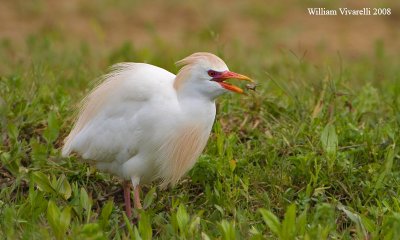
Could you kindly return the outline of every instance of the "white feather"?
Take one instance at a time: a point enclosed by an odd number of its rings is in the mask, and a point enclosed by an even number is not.
[[[190,74],[185,73],[184,83],[181,77],[179,90],[174,87],[175,75],[163,69],[152,65],[140,63],[124,63],[115,65],[112,72],[104,76],[103,82],[90,93],[84,101],[78,118],[62,149],[62,154],[66,156],[73,152],[79,153],[83,159],[90,160],[100,169],[114,174],[126,179],[137,179],[137,183],[147,183],[159,178],[163,179],[162,185],[175,184],[184,173],[191,168],[206,145],[215,117],[215,108],[214,97],[226,91],[215,83],[198,83],[192,84],[198,77],[200,73],[204,74],[204,62],[198,67],[194,61]],[[217,59],[218,67],[227,69],[225,64],[221,65],[221,59]]]

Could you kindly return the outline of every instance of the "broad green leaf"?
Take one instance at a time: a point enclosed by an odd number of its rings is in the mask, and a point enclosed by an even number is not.
[[[81,239],[100,240],[105,240],[107,239],[104,234],[104,233],[98,223],[86,223],[82,228],[80,232],[80,236],[76,239]]]
[[[202,232],[201,235],[201,239],[206,240],[210,240],[211,238],[204,232]]]
[[[261,240],[266,239],[263,236],[262,232],[258,230],[255,226],[252,226],[249,230],[250,240]]]
[[[282,224],[281,233],[282,239],[294,239],[296,234],[296,205],[294,204],[292,204],[287,208],[284,219],[282,222]]]
[[[233,172],[236,168],[237,163],[236,160],[232,159],[229,161],[229,163],[231,172]]]
[[[43,137],[46,139],[47,143],[51,143],[57,139],[59,132],[59,123],[56,115],[54,112],[50,112],[48,115],[47,126],[43,133]]]
[[[56,205],[51,199],[48,203],[47,214],[47,219],[55,235],[56,239],[61,239],[63,238],[63,234],[62,227],[60,223],[60,216],[61,214],[59,209]]]
[[[139,232],[140,234],[142,239],[148,240],[152,239],[152,229],[149,216],[144,212],[142,212],[140,216],[139,225]]]
[[[279,220],[273,213],[268,210],[264,209],[259,209],[259,213],[260,212],[262,216],[264,221],[271,230],[272,232],[278,236],[280,236],[281,230],[281,224]]]
[[[307,229],[307,208],[297,217],[297,221],[296,222],[298,235],[303,236],[305,233]]]
[[[4,239],[16,239],[15,235],[17,230],[14,226],[17,215],[16,209],[6,206],[1,211],[0,228],[1,231],[3,229],[3,226],[7,226],[8,227],[4,227],[4,231],[5,231],[7,237]]]
[[[92,206],[92,201],[88,195],[85,189],[82,187],[80,190],[80,201],[81,207],[87,211],[91,211],[90,210]]]
[[[61,213],[59,221],[60,227],[61,231],[62,229],[62,231],[64,235],[70,225],[71,215],[71,208],[70,206],[66,206]]]
[[[133,236],[131,233],[131,239],[138,240],[142,240],[142,237],[141,237],[138,229],[135,225],[134,230]]]
[[[133,240],[137,239],[134,237],[137,236],[137,230],[135,225],[135,230],[136,234],[135,235],[132,223],[126,215],[124,211],[122,214],[123,214],[123,219],[125,223],[125,225],[127,228],[131,239]]]
[[[177,221],[180,232],[183,233],[187,231],[187,229],[186,228],[189,222],[190,218],[187,212],[185,207],[181,204],[180,204],[178,208],[178,210],[176,216]]]
[[[202,219],[198,216],[196,216],[191,222],[189,227],[189,231],[191,234],[195,234],[199,229],[200,224],[201,220]]]
[[[376,225],[375,221],[374,221],[370,219],[364,215],[359,216],[361,217],[361,221],[365,227],[368,232],[374,232],[376,229]]]
[[[224,209],[220,206],[216,204],[214,204],[214,207],[220,212],[223,217],[224,214]]]
[[[30,143],[31,149],[32,149],[30,154],[32,159],[35,166],[40,167],[45,164],[48,158],[48,147],[44,144],[40,143],[40,141],[36,139],[32,138],[30,141]]]
[[[219,156],[223,156],[224,155],[224,151],[225,135],[219,122],[217,121],[215,124],[215,130],[216,140],[217,148]]]
[[[113,201],[107,201],[107,202],[103,207],[100,216],[100,222],[104,230],[108,224],[110,215],[111,215],[113,208],[114,204]]]
[[[63,173],[57,181],[57,188],[56,188],[58,193],[66,200],[67,200],[71,197],[72,191],[71,187],[65,175]]]
[[[379,175],[376,181],[375,185],[375,189],[377,189],[381,188],[384,182],[385,177],[391,172],[393,164],[393,162],[395,154],[395,147],[396,146],[393,145],[389,146],[385,156],[385,163],[384,163],[382,172]]]
[[[156,193],[156,187],[153,187],[146,195],[143,202],[143,208],[146,209],[150,206],[153,201],[155,196],[156,196],[155,191]]]
[[[228,240],[232,240],[236,239],[236,234],[234,225],[226,220],[222,220],[220,224],[219,225],[220,229],[222,233],[222,239]]]
[[[330,155],[335,155],[337,150],[338,142],[338,138],[336,133],[335,126],[332,124],[327,124],[323,130],[320,137],[323,148],[325,152],[326,152]]]
[[[9,123],[8,126],[8,135],[11,139],[16,141],[19,135],[19,131],[16,125],[12,123]]]
[[[33,180],[36,184],[40,190],[50,193],[55,193],[55,191],[53,187],[52,187],[48,178],[44,173],[37,171],[32,173],[32,178]]]
[[[345,208],[345,206],[341,205],[339,205],[338,208],[339,210],[343,211],[350,220],[355,223],[357,228],[363,236],[363,238],[367,238],[368,236],[368,232],[367,232],[365,227],[362,222],[361,217],[357,214],[350,211]]]
[[[395,239],[397,240],[400,235],[400,213],[394,212],[393,213],[385,218],[384,217],[383,223],[382,232],[384,235],[384,240],[390,240]]]

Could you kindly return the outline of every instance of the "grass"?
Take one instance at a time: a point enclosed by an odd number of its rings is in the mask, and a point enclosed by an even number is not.
[[[206,30],[197,36],[187,32],[188,48],[173,47],[154,35],[154,47],[136,47],[129,42],[101,50],[87,42],[68,42],[64,33],[53,29],[45,29],[39,33],[30,35],[22,48],[4,38],[0,44],[1,77],[0,82],[0,237],[6,239],[148,239],[262,239],[267,238],[294,239],[397,239],[400,235],[400,157],[399,152],[400,98],[400,79],[399,58],[390,51],[382,41],[376,43],[372,53],[354,57],[322,51],[319,62],[290,49],[273,50],[274,44],[268,35],[260,35],[264,48],[254,48],[238,42],[224,46],[213,31]],[[177,73],[174,62],[199,49],[204,49],[219,54],[233,70],[252,76],[259,84],[256,91],[243,95],[229,94],[218,98],[218,116],[206,149],[195,166],[174,188],[163,191],[156,188],[156,184],[143,187],[144,210],[140,211],[141,220],[133,226],[125,215],[119,180],[81,162],[78,157],[62,158],[59,154],[63,139],[70,130],[76,106],[92,86],[91,81],[106,71],[108,66],[119,61],[149,62]]]

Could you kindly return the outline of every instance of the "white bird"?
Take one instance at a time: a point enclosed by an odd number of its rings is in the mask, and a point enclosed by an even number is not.
[[[145,184],[161,178],[161,188],[176,184],[181,177],[192,167],[205,147],[209,137],[216,114],[215,98],[228,91],[242,93],[243,90],[224,81],[231,78],[252,81],[250,78],[230,71],[222,59],[212,54],[199,52],[191,55],[176,63],[182,67],[177,76],[159,67],[143,63],[120,63],[113,66],[111,72],[102,77],[102,81],[83,101],[81,109],[73,128],[65,140],[61,155],[66,157],[74,151],[84,159],[94,164],[99,169],[118,176],[125,180],[123,185],[125,205],[127,216],[131,218],[130,181],[134,189],[134,208],[141,208],[139,193],[139,184]]]

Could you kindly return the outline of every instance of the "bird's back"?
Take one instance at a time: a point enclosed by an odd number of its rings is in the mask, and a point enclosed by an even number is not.
[[[122,129],[120,128],[134,126],[135,117],[142,111],[146,111],[150,102],[158,99],[164,101],[174,101],[176,96],[174,92],[173,85],[175,75],[161,68],[152,65],[141,63],[121,63],[113,66],[110,73],[102,77],[101,82],[83,101],[78,118],[72,130],[66,139],[62,151],[63,156],[67,156],[72,152],[77,152],[85,158],[93,160],[103,160],[110,161],[122,150],[117,147],[118,138],[116,138],[116,131],[120,130],[124,133],[130,130],[137,131],[141,129]],[[129,119],[133,122],[130,126],[126,126],[124,120]]]

